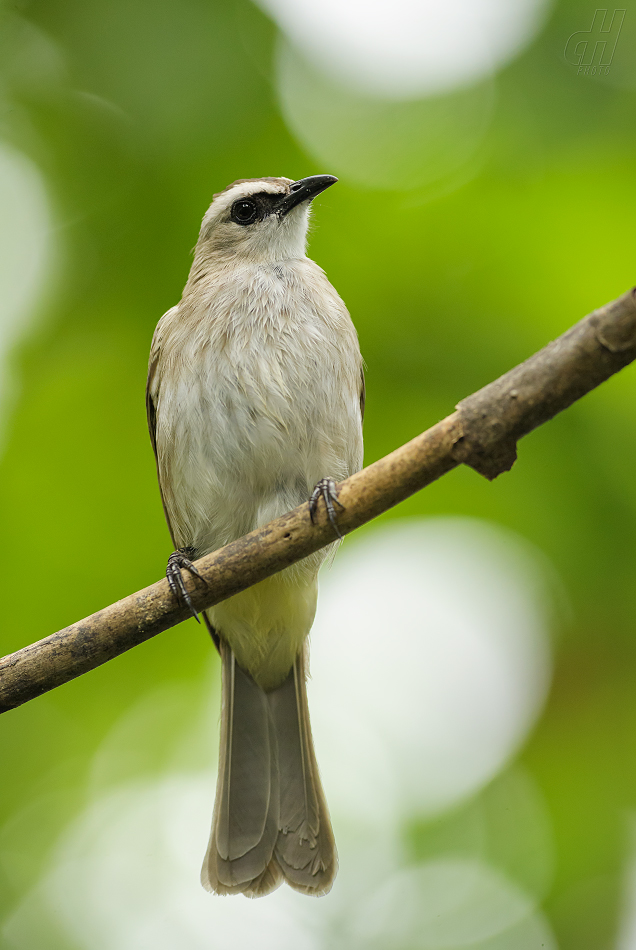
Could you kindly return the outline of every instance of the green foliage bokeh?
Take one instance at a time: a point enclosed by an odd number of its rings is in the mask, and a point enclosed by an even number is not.
[[[155,322],[180,297],[202,214],[215,192],[237,177],[334,173],[306,153],[285,125],[272,80],[277,30],[248,0],[127,1],[27,0],[1,9],[2,137],[34,159],[46,181],[57,229],[59,275],[40,306],[39,324],[11,355],[18,386],[0,462],[0,574],[3,578],[0,653],[9,653],[158,579],[170,551],[146,429],[144,391],[148,349]],[[590,20],[594,9],[561,2],[536,42],[497,77],[491,124],[481,146],[480,167],[468,181],[437,194],[359,188],[345,177],[317,206],[309,254],[323,266],[353,314],[367,366],[366,463],[377,459],[451,411],[457,401],[534,352],[596,306],[613,299],[634,283],[636,87],[579,75],[562,59],[565,38]],[[626,845],[626,815],[636,807],[636,377],[630,368],[523,442],[514,470],[490,485],[469,469],[456,470],[385,517],[453,513],[483,517],[513,528],[547,554],[562,581],[572,609],[556,644],[556,676],[547,708],[521,758],[547,800],[556,847],[556,873],[545,907],[563,950],[602,950],[612,942]],[[2,718],[0,733],[0,826],[5,825],[5,875],[0,867],[0,912],[12,907],[37,876],[51,844],[83,800],[86,777],[96,747],[122,713],[157,685],[188,681],[199,692],[209,671],[210,644],[191,620],[92,673]],[[135,768],[151,771],[162,758],[157,737]],[[627,32],[624,55],[636,58]]]

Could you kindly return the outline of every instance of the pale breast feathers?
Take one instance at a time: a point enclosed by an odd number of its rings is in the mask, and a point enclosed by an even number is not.
[[[153,339],[147,391],[148,415],[165,509],[176,543],[217,547],[304,501],[320,477],[343,479],[362,466],[361,426],[364,392],[361,360],[356,333],[346,309],[320,269],[308,260],[240,271],[216,276],[162,318]]]

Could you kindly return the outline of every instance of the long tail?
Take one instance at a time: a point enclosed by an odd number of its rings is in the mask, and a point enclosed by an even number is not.
[[[330,890],[337,870],[337,856],[329,816],[320,781],[311,735],[306,690],[304,652],[298,656],[287,678],[279,688],[266,693],[239,667],[229,647],[221,641],[223,679],[220,763],[212,829],[201,877],[204,888],[218,894],[242,893],[249,897],[261,897],[271,892],[285,880],[295,889],[319,897]]]

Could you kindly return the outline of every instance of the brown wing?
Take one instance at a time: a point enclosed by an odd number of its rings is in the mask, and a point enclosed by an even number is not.
[[[151,387],[157,374],[159,358],[159,349],[154,340],[151,351],[148,376],[146,387],[146,400],[147,418],[150,438],[156,462],[157,475],[162,503],[165,517],[173,544],[176,550],[177,547],[166,506],[162,488],[157,449],[156,436],[156,407],[151,394]]]
[[[159,347],[153,339],[146,388],[146,404],[148,425],[151,442],[155,456],[160,494],[165,517],[175,551],[177,547],[167,510],[161,484],[156,441],[156,407],[151,394],[151,387],[157,373],[159,356]],[[219,637],[204,611],[202,615],[207,628],[218,651],[220,651]]]
[[[364,421],[365,408],[366,396],[366,388],[365,381],[364,370],[365,369],[361,368],[361,378],[360,399],[361,421]]]
[[[158,357],[158,353],[153,350],[151,352],[146,388],[146,402],[147,418],[150,437],[151,442],[156,459],[157,458],[156,435],[156,408],[151,393],[151,385],[154,380],[157,371]]]

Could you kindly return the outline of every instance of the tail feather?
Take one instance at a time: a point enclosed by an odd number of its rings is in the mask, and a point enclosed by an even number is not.
[[[268,716],[267,697],[237,665],[231,652],[228,657],[229,675],[227,729],[224,746],[223,779],[220,788],[216,841],[220,857],[233,863],[251,853],[267,836],[267,826],[272,824],[272,807],[276,794],[276,773],[272,774],[271,765],[272,726]]]
[[[202,871],[202,882],[205,888],[218,894],[243,893],[250,897],[263,896],[278,887],[284,878],[295,889],[314,895],[324,894],[330,889],[337,869],[337,859],[328,811],[321,786],[312,742],[306,693],[304,654],[298,656],[289,675],[279,688],[266,693],[239,667],[229,647],[222,642],[223,680],[221,747],[216,801],[211,836]]]
[[[307,699],[303,656],[298,656],[290,675],[283,685],[269,697],[278,743],[278,766],[280,782],[280,800],[279,833],[276,844],[275,854],[286,880],[292,887],[307,893],[323,894],[330,889],[337,867],[335,846],[327,807],[322,790],[311,735]]]
[[[276,741],[269,715],[266,695],[238,665],[230,649],[222,644],[223,673],[221,737],[219,771],[212,834],[201,877],[204,887],[223,893],[241,892],[252,883],[266,894],[280,884],[280,878],[274,882],[272,874],[265,874],[278,833],[278,775],[271,767],[271,750]]]

